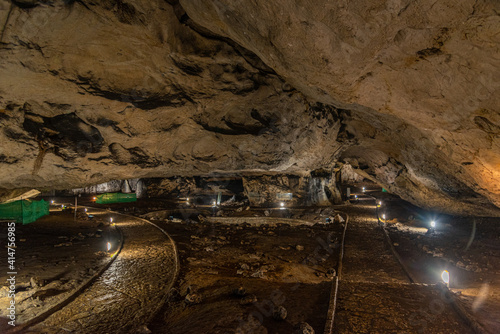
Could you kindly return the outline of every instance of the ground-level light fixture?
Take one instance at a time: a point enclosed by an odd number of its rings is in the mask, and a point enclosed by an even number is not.
[[[112,246],[110,242],[107,242],[107,251],[109,252],[111,248],[111,246]]]
[[[85,208],[84,211],[87,212],[87,208]]]
[[[212,203],[212,207],[213,205],[215,207],[217,204],[218,203],[214,200]]]
[[[431,221],[430,224],[431,228],[435,228],[436,226],[436,222],[435,221]]]
[[[51,200],[51,204],[54,204],[54,200]]]
[[[444,270],[441,275],[441,278],[444,283],[449,287],[450,277],[449,272],[446,270]]]
[[[281,210],[285,209],[285,203],[284,202],[280,202],[280,208]]]
[[[93,197],[93,201],[96,201],[98,199],[95,197]]]
[[[110,219],[110,223],[113,223],[113,218],[111,217]]]
[[[362,187],[362,191],[365,192],[365,187]]]
[[[380,206],[382,206],[382,201],[379,201],[378,204]]]
[[[384,214],[381,215],[381,216],[384,221],[386,219],[386,215]]]
[[[359,198],[357,197],[359,196],[355,195],[355,199]]]

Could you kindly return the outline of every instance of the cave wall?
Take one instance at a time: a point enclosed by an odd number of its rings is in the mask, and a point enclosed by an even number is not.
[[[273,207],[279,207],[283,202],[286,207],[307,206],[324,206],[342,203],[342,198],[335,179],[335,175],[314,175],[314,173],[303,175],[288,175],[278,174],[271,175],[245,176],[242,178],[245,195],[252,206]]]
[[[499,6],[498,1],[405,0],[345,1],[240,0],[98,1],[0,1],[0,194],[12,194],[15,189],[72,189],[119,179],[203,175],[211,173],[257,172],[306,173],[316,169],[332,167],[337,161],[350,162],[357,172],[419,206],[459,214],[500,216],[500,103]]]

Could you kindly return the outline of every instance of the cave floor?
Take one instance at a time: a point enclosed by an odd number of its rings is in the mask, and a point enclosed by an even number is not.
[[[27,225],[16,224],[16,230],[15,267],[17,272],[16,279],[16,302],[17,322],[22,323],[35,317],[46,311],[56,304],[64,300],[103,266],[109,261],[106,251],[106,240],[116,238],[114,230],[109,228],[109,223],[97,214],[92,220],[80,211],[75,222],[73,212],[63,210],[58,206],[51,206],[50,215],[41,218],[35,222]],[[8,289],[4,285],[0,299],[0,314],[2,321],[0,328],[5,328],[5,318],[10,300],[7,296]],[[6,282],[8,272],[2,271],[0,275],[0,281]],[[2,235],[5,231],[5,239],[7,229],[5,224],[2,228]]]
[[[30,330],[35,333],[73,332],[77,333],[149,331],[158,333],[291,333],[296,323],[307,322],[319,333],[324,332],[334,277],[337,272],[343,225],[338,223],[325,224],[325,217],[334,217],[338,211],[348,213],[350,218],[345,239],[345,251],[334,325],[334,333],[470,333],[471,329],[457,314],[437,287],[443,269],[449,270],[451,277],[450,288],[473,317],[487,332],[498,333],[500,306],[498,225],[487,219],[477,220],[474,234],[471,218],[439,217],[434,233],[429,233],[425,215],[409,207],[407,203],[371,188],[369,193],[358,192],[359,200],[333,207],[288,208],[284,210],[242,207],[225,208],[216,215],[210,206],[189,207],[175,200],[146,200],[133,203],[99,206],[147,218],[170,235],[176,243],[180,262],[180,272],[174,283],[173,250],[167,251],[167,238],[161,237],[157,229],[139,219],[133,225],[122,219],[116,220],[124,234],[124,248],[115,261],[94,284],[67,306]],[[96,229],[109,220],[110,211],[104,211],[101,220],[81,221],[85,226],[69,224],[69,213],[55,212],[31,225],[23,226],[20,236],[41,246],[18,252],[24,263],[20,269],[23,289],[31,277],[40,277],[48,280],[55,275],[76,275],[80,272],[92,273],[99,258],[100,238],[92,238],[86,228]],[[393,246],[414,279],[413,284],[393,254],[377,218],[383,211],[388,217],[384,221]],[[86,239],[73,238],[75,249],[64,245],[64,252],[54,252],[54,242],[60,242],[59,236],[79,236],[79,230]],[[287,312],[286,320],[278,320],[273,312],[282,305]],[[374,197],[384,200],[382,207],[376,208]],[[81,252],[82,247],[91,247],[96,252]],[[33,299],[26,299],[27,303],[37,308]],[[51,263],[51,269],[45,269],[44,262]],[[197,221],[200,214],[210,218]],[[45,303],[49,305],[56,300],[46,299]],[[45,251],[42,245],[50,245]]]
[[[159,223],[176,241],[181,258],[181,276],[171,300],[158,315],[149,327],[154,333],[234,333],[235,330],[242,333],[291,333],[294,325],[301,322],[307,322],[319,333],[324,328],[333,276],[337,264],[341,226],[319,224],[314,226],[281,224],[266,225],[205,223],[195,224],[161,222]],[[273,319],[273,309],[282,305],[287,311],[287,318],[282,321]],[[199,303],[187,303],[188,289],[201,298]],[[245,293],[236,293],[239,287],[244,289]],[[255,297],[255,302],[245,303]]]
[[[178,265],[175,245],[170,238],[154,225],[142,219],[105,210],[90,208],[88,213],[105,217],[108,222],[111,217],[123,237],[123,245],[121,249],[110,250],[119,253],[109,267],[85,290],[81,293],[70,303],[41,322],[25,331],[31,333],[139,333],[145,325],[164,303],[165,297],[170,290],[176,278]]]

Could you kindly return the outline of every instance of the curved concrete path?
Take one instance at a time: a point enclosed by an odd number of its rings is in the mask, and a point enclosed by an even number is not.
[[[162,305],[177,276],[179,264],[177,251],[173,240],[162,230],[155,225],[143,219],[117,213],[94,209],[90,213],[107,215],[108,220],[111,216],[123,233],[124,243],[121,252],[112,264],[93,285],[86,290],[71,303],[42,322],[26,331],[36,333],[124,333],[141,331]]]

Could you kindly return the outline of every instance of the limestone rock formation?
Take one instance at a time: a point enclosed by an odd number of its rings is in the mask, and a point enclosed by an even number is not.
[[[83,187],[115,179],[204,175],[211,173],[276,172],[299,175],[318,169],[332,169],[337,161],[349,162],[358,172],[417,205],[459,214],[500,215],[500,106],[499,3],[493,0],[435,1],[386,0],[292,1],[189,0],[15,1],[0,0],[0,187],[5,194],[23,188],[60,189]]]

